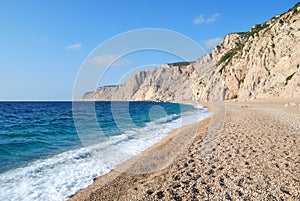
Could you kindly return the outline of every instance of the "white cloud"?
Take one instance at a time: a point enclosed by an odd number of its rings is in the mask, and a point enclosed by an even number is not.
[[[67,50],[69,50],[80,51],[82,47],[82,44],[81,43],[77,43],[75,44],[69,45],[64,48]]]
[[[109,65],[114,66],[123,66],[131,64],[132,62],[131,60],[123,58],[120,57],[120,55],[108,54],[104,54],[106,55],[101,55],[95,56],[89,59],[88,62],[88,63],[92,65],[109,66]]]
[[[205,22],[205,19],[203,15],[199,16],[195,19],[194,19],[193,23],[196,24],[201,24]]]
[[[216,13],[214,14],[208,18],[206,18],[202,15],[199,16],[193,20],[193,23],[196,24],[202,24],[204,23],[209,24],[213,22],[217,19],[220,14],[221,13]]]
[[[205,21],[208,23],[211,23],[215,21],[218,17],[220,14],[221,13],[217,13],[213,15]]]
[[[214,38],[203,41],[203,43],[206,48],[210,48],[214,47],[220,43],[221,39],[220,37],[216,37],[218,38]]]

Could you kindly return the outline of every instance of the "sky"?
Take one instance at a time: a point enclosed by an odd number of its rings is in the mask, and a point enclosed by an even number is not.
[[[262,23],[276,15],[286,11],[298,2],[293,0],[253,0],[249,1],[193,0],[186,1],[156,0],[90,0],[86,1],[80,0],[75,1],[67,0],[28,0],[24,1],[6,0],[0,0],[0,100],[72,100],[74,84],[82,66],[92,52],[101,44],[119,34],[138,29],[155,28],[174,31],[191,39],[201,46],[206,52],[219,43],[221,39],[229,33],[249,30],[255,24]],[[163,52],[148,50],[129,54],[115,63],[98,82],[97,86],[109,85],[121,83],[131,73],[142,66],[155,67],[161,64],[181,61],[179,57]],[[107,54],[97,59],[97,64],[106,64],[120,55]],[[199,57],[195,56],[194,60]]]

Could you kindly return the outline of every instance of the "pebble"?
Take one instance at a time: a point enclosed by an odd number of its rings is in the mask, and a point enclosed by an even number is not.
[[[158,191],[160,192],[157,192],[157,197],[158,199],[162,199],[164,196],[164,195],[162,191]]]

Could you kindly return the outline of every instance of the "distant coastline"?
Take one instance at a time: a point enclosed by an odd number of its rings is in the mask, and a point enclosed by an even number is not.
[[[80,100],[118,100],[188,102],[207,102],[212,112],[212,116],[200,122],[175,130],[160,142],[137,156],[121,164],[118,168],[103,176],[96,179],[92,185],[72,196],[70,200],[210,200],[286,200],[299,200],[299,181],[293,178],[300,178],[298,168],[299,154],[300,90],[300,56],[299,45],[300,31],[300,3],[298,3],[284,14],[278,15],[263,23],[255,25],[247,32],[240,32],[229,34],[215,47],[208,53],[194,62],[183,62],[178,65],[164,64],[158,68],[134,73],[128,81],[121,86],[101,87],[82,96]],[[211,126],[225,123],[221,133]],[[218,101],[224,103],[225,111],[215,106]],[[156,171],[139,174],[142,170],[155,170]],[[184,137],[193,138],[192,144]],[[182,147],[186,148],[184,152],[178,151]],[[171,156],[171,160],[165,160]]]

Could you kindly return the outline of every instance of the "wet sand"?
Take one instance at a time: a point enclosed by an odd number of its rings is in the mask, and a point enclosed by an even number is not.
[[[293,99],[289,100],[276,100],[229,103],[210,106],[213,113],[211,117],[199,122],[173,131],[163,140],[139,155],[125,162],[109,173],[96,179],[92,185],[74,195],[70,200],[184,200],[300,200],[300,107],[284,107],[285,104],[291,102],[299,104],[300,99]]]

